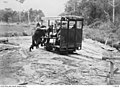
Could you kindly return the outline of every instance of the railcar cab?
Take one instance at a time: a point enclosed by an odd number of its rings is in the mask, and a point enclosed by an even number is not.
[[[60,44],[60,51],[66,50],[67,51],[72,52],[76,50],[77,49],[81,49],[82,47],[82,36],[83,32],[82,34],[83,30],[82,32],[83,26],[83,17],[73,16],[68,16],[64,17],[61,17],[61,24],[65,23],[67,24],[61,25],[61,30],[60,34],[61,32],[60,36],[61,34],[60,39],[61,39]]]

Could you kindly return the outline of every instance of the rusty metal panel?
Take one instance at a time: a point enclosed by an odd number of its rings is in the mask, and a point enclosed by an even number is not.
[[[82,41],[82,29],[76,29],[76,43],[80,43],[81,45]]]
[[[70,30],[66,29],[62,29],[61,31],[61,35],[60,39],[61,37],[60,44],[61,48],[64,48],[62,47],[66,48],[67,46],[67,42],[68,44],[68,48],[71,48],[80,47],[82,42],[82,30],[80,29],[68,29]]]
[[[67,37],[68,36],[67,33],[68,30],[66,29],[62,29],[60,35],[61,33],[60,38],[60,45],[61,49],[62,47],[66,48],[68,40]]]

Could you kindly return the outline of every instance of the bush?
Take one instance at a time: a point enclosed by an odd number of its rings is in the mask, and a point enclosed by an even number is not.
[[[11,37],[15,35],[12,33],[6,33],[2,35],[5,37]]]
[[[14,36],[19,36],[19,34],[18,33],[14,33]]]
[[[105,43],[107,39],[108,41],[107,45],[108,44],[110,44],[111,46],[111,44],[120,40],[120,29],[119,31],[120,28],[117,26],[109,22],[105,22],[107,23],[102,23],[99,27],[87,28],[84,29],[84,37],[86,38],[90,38],[97,41],[102,42],[100,43]]]
[[[22,32],[23,37],[24,36],[28,36],[29,35],[25,32]]]

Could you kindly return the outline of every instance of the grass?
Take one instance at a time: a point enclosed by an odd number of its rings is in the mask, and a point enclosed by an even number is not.
[[[30,25],[30,26],[23,24],[15,25],[11,25],[7,24],[9,25],[5,24],[7,25],[0,25],[0,37],[6,37],[19,36],[25,36],[32,35],[33,31],[33,28],[36,26],[34,25]]]
[[[119,47],[119,44],[118,44],[120,41],[119,42],[120,38],[120,26],[117,26],[111,23],[105,22],[107,23],[102,23],[102,24],[96,27],[91,27],[93,28],[88,27],[84,27],[84,38],[89,38],[100,42],[105,44],[107,41],[107,45],[114,46],[114,44],[118,46],[116,47]]]

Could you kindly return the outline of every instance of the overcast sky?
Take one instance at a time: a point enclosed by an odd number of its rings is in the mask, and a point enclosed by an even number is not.
[[[31,8],[36,9],[40,9],[44,12],[45,16],[56,16],[63,12],[64,11],[65,3],[69,0],[24,0],[26,1],[22,4],[18,2],[15,0],[0,0],[0,9],[7,8],[12,8],[14,10],[18,10],[22,11],[23,10],[27,10]]]

